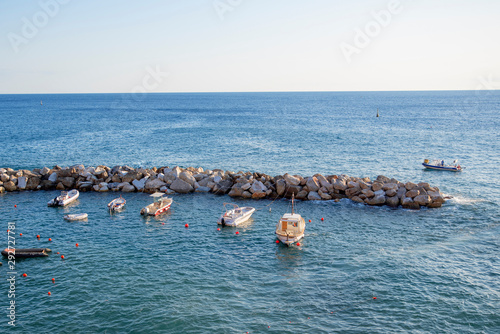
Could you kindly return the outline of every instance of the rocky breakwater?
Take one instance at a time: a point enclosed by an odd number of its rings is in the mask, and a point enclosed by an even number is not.
[[[439,189],[423,182],[417,184],[410,182],[405,183],[380,175],[373,181],[368,178],[351,177],[346,175],[331,175],[325,176],[318,174],[308,177],[286,174],[273,177],[260,173],[224,171],[220,169],[208,170],[190,167],[186,168],[175,167],[134,168],[126,166],[116,166],[112,168],[106,166],[88,167],[77,165],[63,168],[59,167],[28,170],[14,170],[10,168],[0,168],[0,192],[32,190],[60,190],[77,189],[81,191],[92,191],[103,192],[112,191],[153,193],[159,191],[169,194],[175,193],[208,192],[219,194],[227,194],[232,197],[259,199],[264,198],[291,198],[293,194],[299,200],[336,200],[347,198],[355,202],[378,206],[383,205],[413,209],[424,207],[438,208],[446,201]]]

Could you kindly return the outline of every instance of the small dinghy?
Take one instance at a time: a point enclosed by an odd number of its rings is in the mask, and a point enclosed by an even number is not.
[[[84,220],[88,218],[88,214],[86,213],[81,213],[77,214],[70,214],[66,215],[63,217],[65,220],[72,221]]]
[[[72,190],[68,192],[66,191],[62,191],[60,196],[58,196],[48,202],[48,207],[64,206],[76,200],[79,196],[79,191],[75,189]]]
[[[11,249],[7,248],[3,250],[2,249],[1,254],[6,257],[13,256],[16,258],[21,258],[40,257],[44,257],[48,256],[47,252],[51,252],[51,249],[47,248],[42,248],[20,249]]]
[[[158,192],[157,192],[149,196],[156,198],[155,199],[155,201],[147,206],[141,209],[140,213],[141,215],[150,216],[156,216],[164,212],[168,211],[173,201],[172,199],[167,197],[162,197],[166,194]]]
[[[255,208],[251,207],[239,207],[235,204],[229,203],[223,203],[224,205],[225,213],[221,215],[217,222],[219,225],[226,226],[236,226],[248,220],[255,211]],[[233,209],[228,209],[229,204],[233,206]]]
[[[292,212],[284,214],[277,224],[275,233],[278,240],[288,246],[293,243],[297,242],[304,237],[305,226],[305,222],[301,215],[294,213],[294,195],[292,195]]]
[[[445,164],[444,160],[437,160],[429,161],[429,159],[425,159],[423,163],[422,164],[425,168],[435,170],[448,171],[459,172],[466,167],[461,167],[458,163],[457,159],[453,161],[453,164],[449,165]]]
[[[121,195],[120,197],[113,200],[108,204],[108,206],[110,213],[116,212],[122,210],[124,207],[126,203],[126,201]]]

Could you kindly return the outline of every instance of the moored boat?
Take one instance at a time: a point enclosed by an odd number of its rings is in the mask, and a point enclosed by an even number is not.
[[[235,204],[231,203],[224,203],[225,212],[221,215],[217,222],[219,224],[223,226],[236,226],[248,220],[255,211],[255,208],[251,207],[239,207]],[[230,205],[234,206],[231,210],[226,207]]]
[[[422,164],[425,168],[434,170],[449,171],[457,172],[462,171],[463,167],[459,165],[457,160],[453,160],[453,164],[449,165],[445,164],[444,160],[435,160],[429,161],[429,159],[425,159],[423,163]]]
[[[2,249],[1,254],[6,257],[13,256],[16,258],[42,257],[44,257],[48,256],[47,252],[51,252],[51,249],[47,248],[43,248],[17,249],[11,249],[7,248],[3,250]]]
[[[88,218],[88,214],[86,213],[81,213],[77,214],[70,214],[66,215],[63,217],[65,220],[72,221],[84,220]]]
[[[119,198],[113,199],[109,204],[108,202],[108,206],[110,213],[119,211],[123,209],[126,203],[126,201],[121,195]]]
[[[168,211],[173,201],[172,199],[167,197],[162,197],[166,194],[158,192],[157,192],[149,196],[156,198],[155,199],[154,202],[141,209],[140,214],[143,215],[156,216],[164,212]]]
[[[57,206],[64,206],[76,200],[79,196],[79,191],[75,189],[72,190],[68,192],[66,191],[62,191],[61,194],[48,202],[48,206],[54,207]]]
[[[301,215],[294,212],[294,197],[292,194],[292,208],[291,213],[285,213],[281,218],[277,224],[275,233],[278,240],[288,246],[292,244],[297,242],[304,237],[305,226],[305,222]]]

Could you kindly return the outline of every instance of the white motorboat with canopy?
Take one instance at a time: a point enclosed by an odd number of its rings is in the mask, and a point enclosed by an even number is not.
[[[162,197],[166,195],[165,194],[160,192],[156,192],[151,195],[149,195],[155,199],[153,203],[141,209],[140,213],[143,215],[156,216],[162,213],[168,211],[173,201],[172,199],[167,197]]]
[[[238,207],[238,205],[231,203],[223,203],[225,211],[220,217],[217,222],[219,224],[223,226],[236,226],[248,220],[255,211],[255,208],[251,207]],[[229,207],[232,206],[232,208]]]

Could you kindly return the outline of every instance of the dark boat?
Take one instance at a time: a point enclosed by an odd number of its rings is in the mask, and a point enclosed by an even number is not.
[[[51,252],[51,250],[47,248],[39,248],[17,249],[11,249],[7,248],[1,251],[2,256],[9,257],[7,256],[12,255],[18,258],[19,258],[42,257],[44,257],[48,256],[47,252]]]

